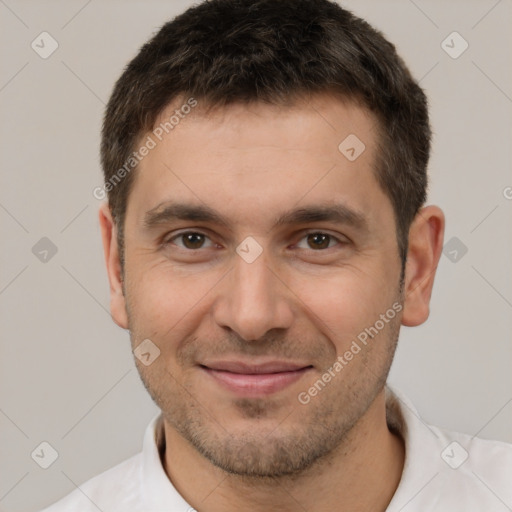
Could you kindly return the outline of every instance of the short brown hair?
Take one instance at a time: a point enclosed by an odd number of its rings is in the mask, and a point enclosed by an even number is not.
[[[357,99],[373,112],[379,123],[379,148],[375,169],[378,182],[392,203],[396,219],[398,247],[403,266],[406,259],[410,224],[426,199],[427,172],[431,136],[426,96],[414,79],[392,44],[366,22],[330,0],[207,0],[189,9],[166,24],[141,49],[117,81],[106,109],[102,133],[101,158],[106,184],[123,167],[143,135],[153,128],[158,116],[169,103],[181,96],[192,96],[206,105],[217,106],[258,101],[273,104],[289,104],[292,99],[305,94],[333,91],[346,98]],[[107,189],[109,205],[117,227],[122,255],[124,218],[134,174],[123,172],[123,179]]]

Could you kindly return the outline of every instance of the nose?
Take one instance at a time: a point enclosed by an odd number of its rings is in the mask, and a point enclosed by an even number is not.
[[[270,329],[285,329],[291,326],[293,319],[293,313],[290,301],[291,293],[277,272],[269,267],[265,251],[253,262],[249,263],[235,253],[234,262],[234,267],[222,281],[221,285],[217,290],[218,295],[213,306],[214,319],[219,326],[233,330],[242,338],[247,341],[255,341],[262,338]]]

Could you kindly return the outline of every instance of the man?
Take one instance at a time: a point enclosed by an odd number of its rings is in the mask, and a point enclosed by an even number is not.
[[[418,326],[427,320],[435,272],[443,245],[444,217],[439,207],[425,206],[430,135],[426,98],[389,42],[366,23],[328,0],[214,0],[194,6],[165,26],[141,50],[118,80],[106,111],[101,150],[108,204],[101,207],[100,220],[110,285],[112,318],[128,331],[142,381],[161,411],[146,430],[143,452],[87,482],[46,511],[293,511],[506,510],[512,507],[512,447],[424,425],[406,398],[385,386],[401,326]]]

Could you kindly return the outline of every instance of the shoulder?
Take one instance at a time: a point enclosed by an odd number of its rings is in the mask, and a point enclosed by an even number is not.
[[[444,462],[442,476],[447,488],[457,489],[461,492],[466,492],[472,497],[481,496],[484,501],[496,506],[502,503],[512,504],[512,445],[504,442],[479,438],[462,433],[447,431],[436,427],[432,429],[438,434],[441,448],[441,458]]]
[[[404,394],[398,394],[395,390],[389,393],[387,402],[388,414],[388,425],[405,440],[405,462],[401,481],[387,510],[391,512],[428,510],[434,512],[465,512],[469,510],[504,510],[512,504],[512,445],[501,441],[487,440],[463,433],[448,430],[429,424],[422,420],[418,412]]]
[[[141,485],[142,453],[138,454],[95,476],[79,486],[66,496],[40,512],[68,512],[72,510],[76,512],[97,512],[101,510],[105,512],[136,511],[140,497]]]

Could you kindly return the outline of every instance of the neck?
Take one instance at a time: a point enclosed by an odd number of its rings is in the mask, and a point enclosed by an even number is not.
[[[191,506],[200,511],[205,509],[211,512],[228,512],[242,510],[261,512],[271,509],[287,512],[301,509],[319,512],[336,510],[342,512],[385,511],[395,492],[401,477],[405,453],[403,441],[389,430],[386,421],[385,396],[382,390],[368,410],[346,437],[343,443],[327,456],[321,459],[301,474],[273,479],[265,478],[250,478],[229,474],[215,466],[200,454],[164,420],[166,448],[163,462],[165,471],[177,490]]]

